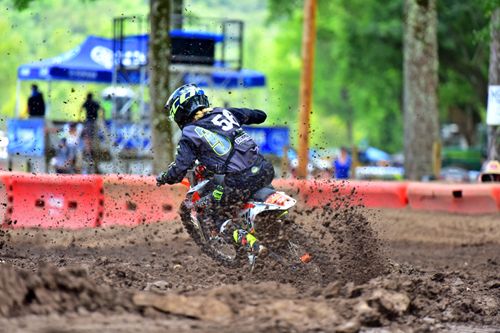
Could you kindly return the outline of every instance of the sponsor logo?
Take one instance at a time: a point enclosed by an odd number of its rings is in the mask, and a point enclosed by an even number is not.
[[[239,145],[250,140],[251,140],[251,138],[247,133],[243,133],[243,134],[239,136],[235,139],[235,143]]]
[[[111,69],[113,66],[113,52],[111,49],[101,46],[96,46],[91,50],[90,54],[90,58],[96,63],[106,68],[107,69]]]

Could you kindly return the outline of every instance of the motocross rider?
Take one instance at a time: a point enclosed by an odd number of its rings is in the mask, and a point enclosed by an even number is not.
[[[214,184],[212,192],[204,199],[209,198],[211,209],[212,221],[218,229],[224,220],[232,218],[236,207],[250,198],[253,193],[270,184],[274,176],[273,166],[259,152],[258,146],[248,134],[242,129],[242,125],[263,123],[267,116],[263,111],[254,109],[210,107],[208,98],[202,89],[193,84],[187,84],[175,89],[164,106],[171,120],[175,121],[181,130],[182,135],[178,145],[175,161],[170,165],[167,171],[160,174],[156,179],[159,186],[165,184],[174,184],[182,181],[188,170],[194,166],[196,159],[205,167],[210,175],[215,175],[221,184]],[[253,235],[244,230],[234,230],[233,237],[236,242],[245,246],[248,251],[256,252],[260,255],[265,255],[268,251]]]

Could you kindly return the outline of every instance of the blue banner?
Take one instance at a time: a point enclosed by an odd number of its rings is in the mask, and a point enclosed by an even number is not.
[[[108,121],[106,123],[109,132],[110,138],[115,148],[119,150],[136,150],[143,153],[147,153],[151,151],[152,148],[151,143],[151,129],[149,123],[124,123]]]
[[[289,132],[289,127],[244,127],[245,131],[250,135],[259,146],[261,154],[269,154],[276,155],[280,157],[283,156],[283,148],[290,145]]]
[[[9,119],[7,122],[7,136],[9,141],[7,149],[10,155],[19,155],[31,157],[40,157],[44,156],[45,148],[45,123],[43,119]]]

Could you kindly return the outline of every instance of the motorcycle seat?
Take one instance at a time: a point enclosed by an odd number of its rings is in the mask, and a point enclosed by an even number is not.
[[[270,185],[260,189],[254,193],[251,197],[252,200],[256,201],[263,202],[272,194],[276,192],[276,190]]]

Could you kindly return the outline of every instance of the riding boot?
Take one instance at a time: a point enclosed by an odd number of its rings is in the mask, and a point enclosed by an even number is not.
[[[233,238],[236,243],[244,247],[248,252],[256,255],[260,257],[264,257],[268,254],[268,250],[265,246],[261,244],[255,236],[248,232],[242,229],[236,229],[233,233]]]

